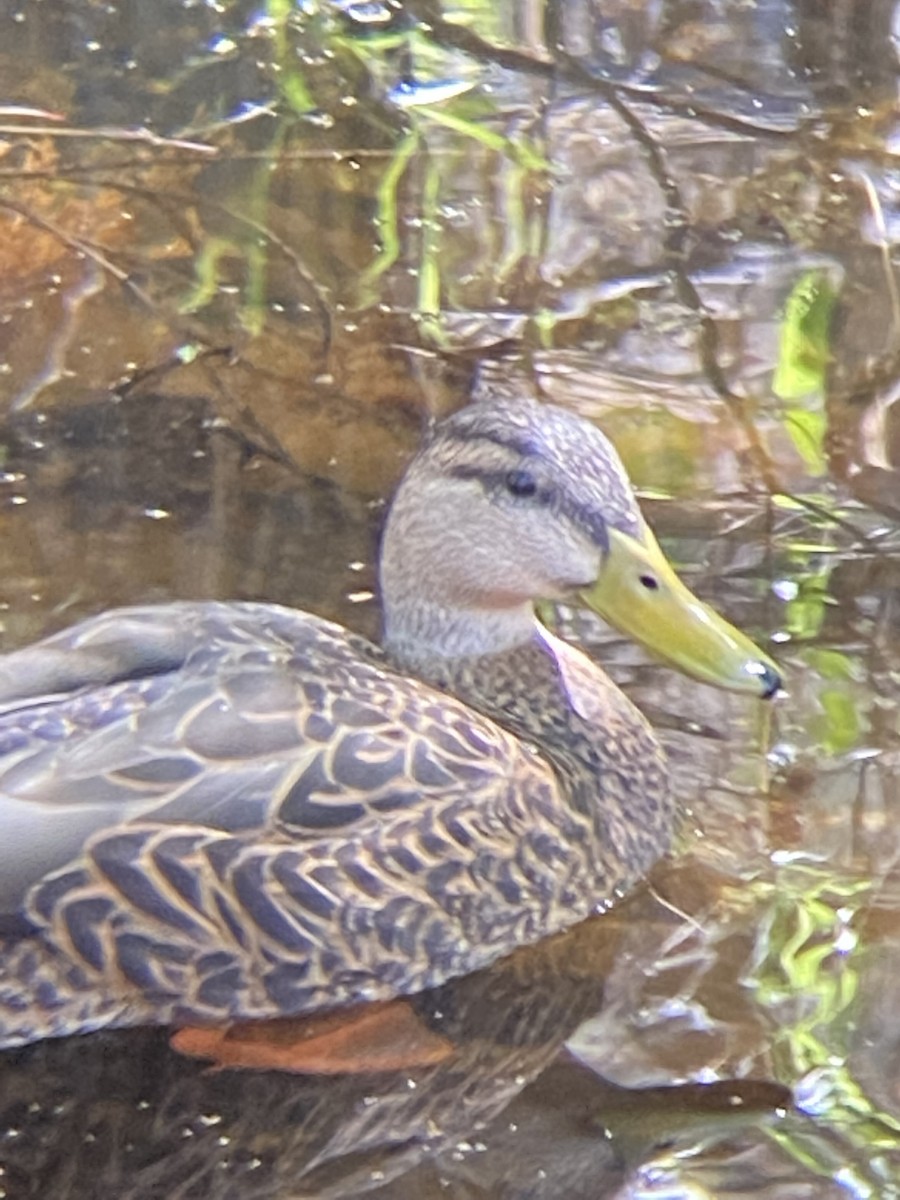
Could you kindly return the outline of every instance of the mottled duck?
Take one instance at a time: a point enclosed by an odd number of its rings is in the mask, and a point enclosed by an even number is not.
[[[124,1025],[169,1024],[195,1031],[389,1000],[427,989],[576,923],[634,885],[668,846],[675,816],[665,758],[646,720],[591,658],[550,633],[534,614],[536,600],[584,604],[673,664],[705,682],[767,698],[780,686],[776,668],[750,641],[691,595],[662,557],[611,444],[592,424],[555,406],[508,400],[474,404],[439,424],[412,462],[389,509],[379,564],[384,633],[379,646],[309,613],[258,603],[183,602],[111,611],[0,659],[0,1046]]]

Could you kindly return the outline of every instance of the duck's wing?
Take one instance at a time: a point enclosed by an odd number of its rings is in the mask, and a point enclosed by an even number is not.
[[[521,940],[531,940],[561,923],[558,867],[563,855],[551,824],[558,801],[554,776],[534,751],[452,699],[391,671],[375,648],[331,623],[273,605],[188,603],[110,613],[0,660],[0,909],[69,957],[104,987],[139,990],[184,1020],[264,1015],[416,989],[483,965]]]

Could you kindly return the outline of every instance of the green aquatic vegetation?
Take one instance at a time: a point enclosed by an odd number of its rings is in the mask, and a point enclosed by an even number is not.
[[[870,879],[842,877],[823,868],[793,864],[780,869],[775,879],[755,880],[741,903],[753,903],[758,912],[753,952],[743,982],[772,1026],[772,1066],[777,1079],[792,1089],[800,1113],[767,1128],[767,1133],[789,1156],[823,1178],[833,1178],[839,1165],[849,1188],[858,1196],[884,1196],[884,1181],[876,1151],[896,1149],[900,1122],[871,1099],[854,1076],[850,1056],[863,949],[855,930],[855,919],[871,895],[874,884]]]
[[[779,353],[772,386],[775,394],[786,401],[823,393],[826,371],[831,358],[830,334],[837,294],[826,271],[814,270],[804,274],[792,289],[786,302],[780,329]]]
[[[802,564],[794,581],[796,591],[794,597],[785,604],[784,627],[794,641],[809,641],[820,636],[828,607],[834,603],[829,591],[830,579],[833,569],[833,562],[827,561],[815,567],[807,562]],[[820,547],[816,547],[813,554],[818,555]]]
[[[837,294],[827,271],[817,270],[806,272],[794,286],[787,300],[780,328],[779,351],[771,389],[778,398],[793,403],[784,411],[784,424],[794,445],[811,475],[820,476],[826,474],[827,464],[824,452],[824,440],[827,428],[826,416],[821,406],[825,388],[827,368],[831,359],[831,329]]]
[[[794,712],[795,735],[821,755],[839,758],[863,743],[871,728],[871,696],[865,685],[866,673],[855,651],[828,643],[846,637],[846,624],[840,615],[841,601],[834,594],[835,580],[842,577],[848,554],[847,535],[866,543],[865,525],[853,526],[833,495],[805,496],[806,505],[784,495],[773,497],[774,506],[791,514],[776,542],[782,562],[773,590],[783,602],[780,639],[792,647],[794,660],[801,664],[806,685],[803,690],[804,710]]]
[[[838,649],[817,644],[823,636],[829,609],[837,606],[831,591],[833,573],[838,561],[836,548],[828,543],[796,542],[792,540],[790,544],[794,567],[779,586],[786,599],[783,612],[783,627],[791,643],[797,646],[797,657],[808,669],[808,678],[819,680],[815,696],[816,707],[805,717],[807,731],[820,751],[835,757],[846,753],[860,743],[866,731],[867,723],[859,689],[859,670],[850,654]]]
[[[401,248],[398,208],[398,193],[400,183],[410,163],[419,149],[421,140],[418,128],[413,127],[403,137],[394,149],[387,168],[376,189],[377,224],[381,241],[381,247],[377,255],[361,275],[360,286],[363,291],[382,276],[399,257]]]
[[[439,258],[440,248],[440,225],[438,219],[438,206],[441,178],[437,164],[432,160],[427,163],[422,199],[422,248],[418,279],[417,311],[420,318],[420,328],[435,340],[440,340],[441,282]]]
[[[824,750],[834,756],[845,753],[858,744],[864,731],[864,725],[855,699],[846,689],[838,687],[823,687],[819,693],[818,700],[822,710],[822,720],[818,732],[820,741]]]
[[[422,118],[434,124],[441,125],[516,163],[525,170],[536,172],[549,172],[552,166],[543,155],[534,141],[524,136],[514,138],[496,131],[479,123],[477,117],[457,115],[450,111],[428,108],[422,108]]]
[[[536,310],[532,315],[532,327],[536,333],[537,343],[542,350],[550,349],[554,343],[554,334],[559,321],[559,313],[550,308],[543,307]]]
[[[257,237],[251,236],[239,243],[229,238],[211,237],[206,240],[194,260],[195,282],[179,302],[178,311],[184,314],[196,313],[214,301],[222,286],[222,264],[224,260],[239,254],[246,264],[246,280],[238,312],[238,318],[243,328],[252,335],[261,334],[264,322],[266,271],[267,257],[265,248]]]
[[[452,9],[452,21],[457,25],[476,29],[480,37],[496,44],[503,40],[505,24],[503,6],[486,0],[453,0]]]
[[[275,79],[280,96],[295,114],[308,113],[316,106],[303,73],[299,67],[291,32],[291,26],[296,17],[296,6],[293,0],[266,0],[265,9],[272,33],[272,63]]]
[[[824,475],[827,470],[827,463],[824,451],[824,440],[827,429],[827,421],[824,413],[797,408],[787,410],[784,416],[785,426],[810,475],[816,477]]]
[[[867,728],[864,707],[860,700],[858,682],[859,669],[848,654],[834,649],[806,647],[800,656],[804,662],[822,681],[817,697],[819,712],[810,718],[809,729],[823,751],[833,757],[844,754],[859,744]]]
[[[386,96],[405,117],[405,129],[396,142],[376,191],[376,222],[382,246],[360,278],[360,303],[374,302],[374,286],[399,259],[403,249],[400,194],[414,166],[425,163],[420,176],[411,180],[416,215],[410,225],[421,229],[417,268],[417,311],[428,334],[441,341],[440,315],[445,297],[445,256],[452,243],[445,233],[441,212],[452,161],[470,158],[473,147],[499,159],[491,174],[501,182],[503,236],[495,267],[495,280],[507,279],[535,243],[534,231],[529,228],[525,198],[531,178],[551,171],[537,140],[522,133],[508,134],[495,127],[498,106],[489,95],[474,95],[475,81],[453,75],[459,64],[418,27],[363,37],[336,35],[333,44],[356,55],[374,79],[386,80],[397,76],[396,60],[402,54],[408,81],[391,89]]]
[[[528,175],[528,169],[519,161],[510,161],[505,164],[502,183],[504,207],[507,217],[504,232],[504,245],[497,267],[498,278],[503,279],[508,277],[524,256],[537,257],[533,247],[529,247],[528,223],[524,198]]]
[[[402,248],[399,213],[399,191],[412,163],[421,157],[426,163],[420,191],[418,221],[424,232],[421,239],[418,269],[418,312],[430,320],[425,323],[432,332],[436,332],[442,297],[441,260],[446,246],[440,212],[447,146],[437,149],[429,135],[430,127],[440,127],[500,157],[504,199],[503,248],[496,265],[496,279],[506,279],[527,253],[530,241],[524,195],[531,174],[550,170],[535,143],[524,137],[513,139],[480,123],[476,116],[462,116],[444,107],[425,106],[409,110],[409,128],[396,145],[376,192],[376,220],[382,247],[361,276],[362,289],[369,289],[398,261]],[[372,300],[363,293],[361,300]]]
[[[233,214],[244,228],[241,233],[208,237],[194,259],[194,283],[178,304],[180,313],[194,313],[212,303],[221,290],[224,260],[235,257],[244,260],[245,276],[238,312],[239,323],[253,337],[263,331],[266,309],[268,250],[265,232],[273,168],[282,152],[287,133],[298,117],[308,116],[315,108],[315,101],[301,69],[295,33],[299,25],[296,5],[290,0],[266,0],[265,9],[269,32],[269,71],[278,96],[291,115],[278,121],[272,138],[243,188],[243,212]]]
[[[846,653],[831,648],[814,648],[810,647],[805,650],[803,654],[804,661],[819,675],[825,679],[837,681],[853,681],[858,673],[853,661]]]
[[[477,67],[468,63],[460,74],[458,58],[430,39],[422,27],[395,26],[384,31],[355,36],[335,14],[310,6],[301,11],[289,0],[265,0],[266,61],[274,95],[275,128],[266,146],[255,149],[245,168],[246,176],[229,215],[233,217],[229,231],[206,238],[194,257],[194,280],[179,304],[179,311],[193,313],[212,304],[234,276],[234,260],[242,265],[238,319],[249,334],[260,334],[265,320],[269,254],[268,219],[273,174],[288,141],[305,122],[318,129],[319,105],[315,75],[302,48],[308,43],[330,62],[329,87],[338,77],[343,104],[332,103],[327,116],[333,124],[363,118],[383,136],[389,129],[392,143],[384,170],[374,190],[374,223],[381,246],[359,277],[357,301],[363,305],[378,303],[380,282],[412,245],[413,270],[416,278],[415,307],[424,332],[434,341],[444,341],[441,313],[448,306],[448,281],[456,278],[449,261],[460,240],[451,236],[444,210],[450,201],[450,183],[460,161],[470,161],[473,148],[485,156],[484,168],[499,183],[502,211],[496,221],[497,254],[490,252],[495,281],[507,279],[541,239],[530,222],[526,198],[534,176],[550,171],[537,140],[524,133],[508,134],[498,127],[498,105],[489,94],[474,94]],[[361,105],[364,89],[383,90],[387,109]]]

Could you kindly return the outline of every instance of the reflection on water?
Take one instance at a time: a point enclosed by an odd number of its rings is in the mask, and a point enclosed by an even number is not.
[[[596,919],[479,973],[413,1000],[419,1017],[455,1045],[449,1062],[412,1071],[322,1079],[273,1073],[210,1072],[171,1053],[164,1031],[127,1031],[35,1045],[5,1055],[0,1101],[5,1127],[3,1158],[8,1196],[208,1197],[348,1196],[363,1192],[399,1196],[493,1194],[551,1197],[560,1195],[561,1177],[552,1167],[558,1154],[564,1166],[566,1195],[611,1195],[627,1176],[629,1165],[655,1149],[756,1125],[789,1099],[787,1090],[761,1081],[712,1089],[657,1089],[646,1094],[623,1091],[571,1063],[561,1062],[508,1109],[509,1104],[554,1059],[567,1035],[603,1002],[604,983],[625,927],[625,915]]]
[[[900,10],[893,0],[719,4],[710,0],[349,3],[34,3],[0,0],[0,387],[4,408],[0,494],[3,638],[8,647],[113,604],[180,597],[262,598],[309,608],[374,634],[373,553],[383,502],[428,420],[479,392],[530,388],[597,419],[614,437],[645,496],[647,513],[696,589],[777,650],[791,693],[769,717],[654,667],[599,625],[561,611],[560,628],[596,649],[666,737],[687,815],[677,852],[620,910],[413,1003],[456,1047],[450,1062],[417,1073],[323,1080],[252,1072],[211,1074],[171,1053],[161,1031],[103,1034],[4,1054],[0,1079],[0,1188],[9,1197],[418,1197],[888,1197],[900,1195],[900,932],[897,657],[900,487],[897,87]],[[828,285],[837,308],[818,331],[803,298]]]

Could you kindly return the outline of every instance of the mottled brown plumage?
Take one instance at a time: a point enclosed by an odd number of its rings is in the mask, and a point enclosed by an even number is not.
[[[592,426],[556,408],[504,402],[471,407],[442,425],[415,461],[393,504],[383,550],[384,649],[310,614],[260,604],[180,603],[108,613],[0,660],[0,907],[5,935],[0,962],[0,1046],[118,1024],[226,1022],[301,1013],[415,992],[484,966],[515,947],[569,926],[634,884],[670,842],[673,810],[662,753],[646,722],[596,665],[535,622],[533,599],[569,597],[602,573],[611,529],[636,538],[645,526],[610,444]]]

